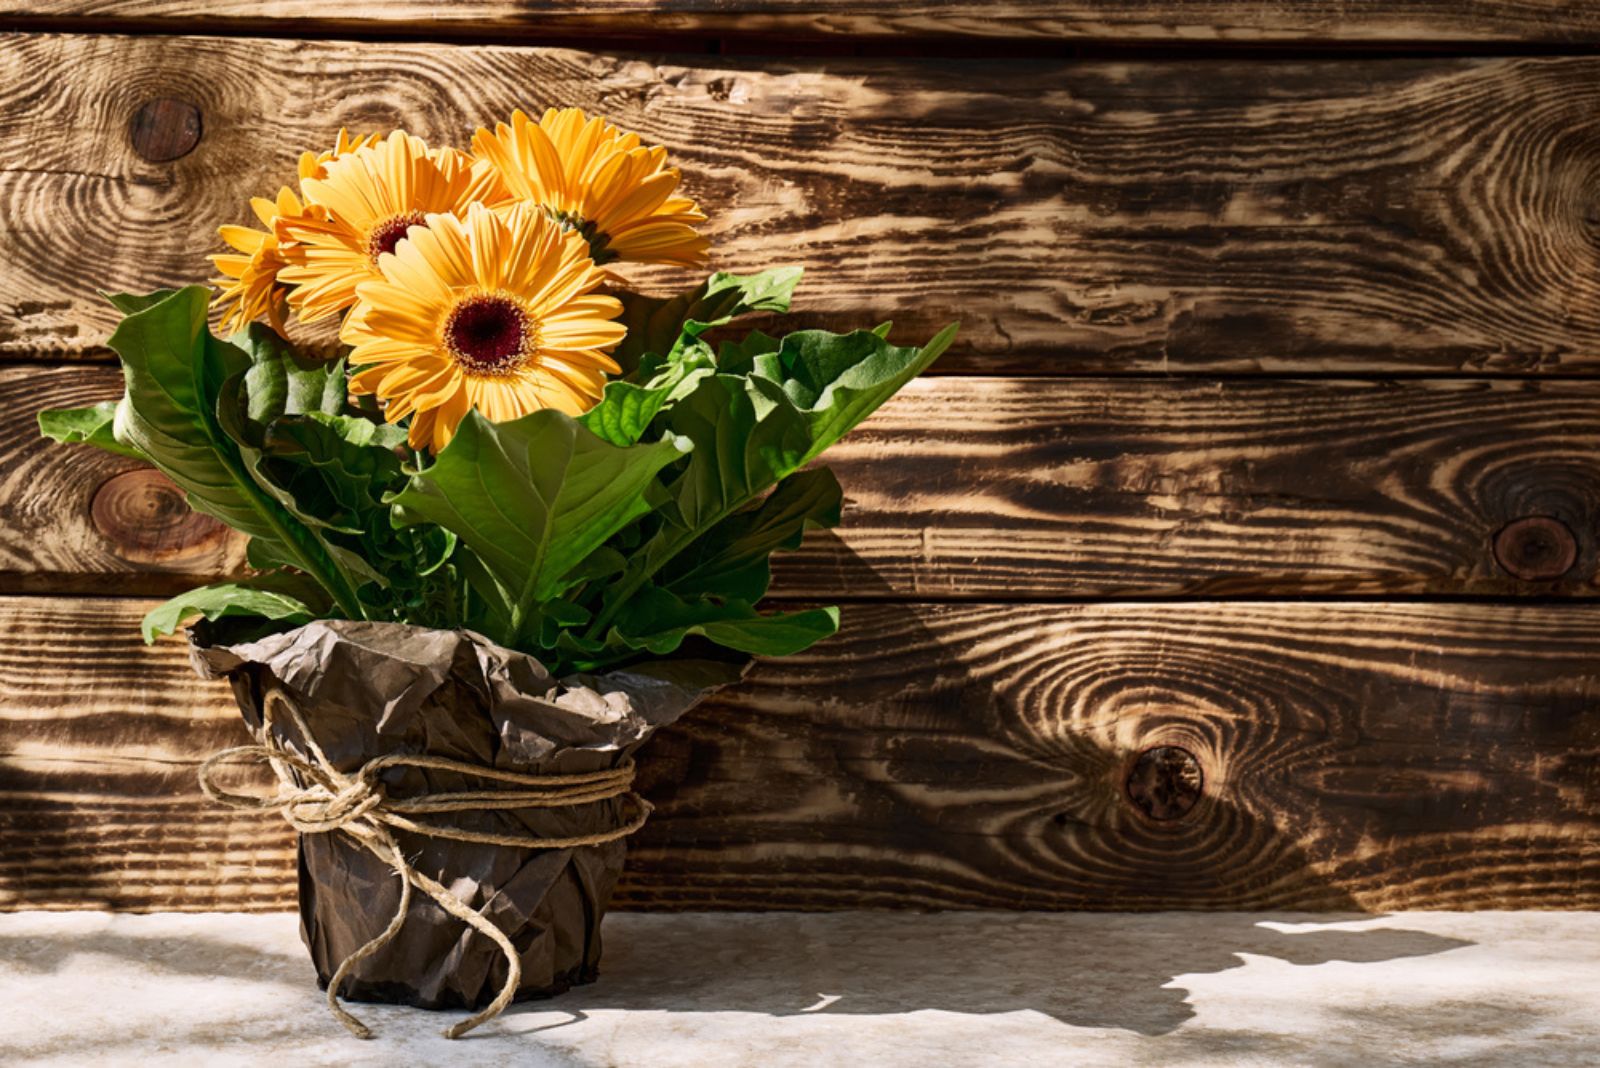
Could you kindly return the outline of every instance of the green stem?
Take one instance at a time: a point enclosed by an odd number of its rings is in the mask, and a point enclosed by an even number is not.
[[[268,508],[263,513],[276,534],[280,543],[287,548],[299,568],[314,579],[328,592],[347,619],[358,621],[367,619],[366,611],[353,590],[334,566],[326,570],[298,545],[288,529],[277,516]]]
[[[508,631],[508,640],[505,644],[512,649],[519,648],[522,632],[526,622],[524,602],[520,600],[511,607],[511,612]]]

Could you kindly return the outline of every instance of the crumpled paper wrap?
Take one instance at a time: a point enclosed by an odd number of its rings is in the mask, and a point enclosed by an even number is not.
[[[616,767],[657,729],[675,720],[710,692],[741,677],[745,665],[696,660],[664,661],[598,675],[554,679],[539,661],[468,631],[440,631],[393,623],[322,621],[238,645],[213,642],[204,624],[191,630],[191,659],[203,678],[228,677],[247,725],[260,732],[264,694],[277,687],[297,705],[330,763],[346,774],[377,757],[393,753],[422,754],[532,774],[587,772]],[[597,976],[601,920],[624,861],[624,841],[565,849],[535,849],[477,844],[400,831],[395,838],[416,869],[437,880],[508,935],[520,954],[522,974],[516,1000],[555,995]],[[479,1008],[492,1000],[506,980],[508,966],[499,948],[423,895],[413,893],[404,925],[391,943],[356,965],[340,992],[345,998],[430,1008]],[[385,929],[400,904],[400,882],[393,869],[341,832],[300,836],[299,893],[302,933],[324,988],[342,961]],[[631,815],[630,801],[620,797],[564,808],[453,812],[428,819],[474,831],[567,838],[615,829]],[[381,776],[390,797],[485,788],[484,780],[440,769],[389,768]],[[292,725],[273,720],[273,732],[291,751],[307,754]]]

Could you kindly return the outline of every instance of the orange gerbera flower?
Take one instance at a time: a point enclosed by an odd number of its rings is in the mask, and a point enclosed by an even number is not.
[[[537,205],[562,225],[583,235],[597,264],[619,261],[697,265],[704,262],[709,242],[694,229],[707,219],[692,200],[675,194],[681,178],[677,168],[666,167],[666,148],[641,146],[638,135],[624,132],[600,118],[587,118],[581,109],[548,109],[537,124],[519,110],[492,132],[479,128],[473,140],[474,154],[493,165],[511,198]]]
[[[333,149],[319,153],[308,151],[301,152],[298,162],[298,175],[300,179],[321,179],[326,177],[326,165],[336,159],[362,148],[378,143],[382,138],[377,133],[352,137],[345,128],[341,128]]]
[[[410,228],[424,224],[427,216],[438,213],[463,213],[468,204],[494,194],[498,179],[486,164],[473,164],[455,150],[430,151],[423,140],[397,130],[385,140],[356,149],[325,163],[325,178],[305,177],[300,186],[308,204],[322,210],[282,221],[277,231],[288,265],[278,273],[281,280],[293,286],[288,301],[302,321],[312,322],[354,305],[359,283],[383,278],[377,267],[379,257],[392,251]]]
[[[224,241],[238,253],[209,256],[223,276],[213,281],[222,290],[212,306],[224,309],[220,327],[227,334],[241,329],[249,322],[265,316],[280,333],[284,330],[282,302],[287,290],[278,277],[287,262],[284,245],[276,230],[279,219],[293,220],[322,213],[320,208],[304,206],[289,188],[282,188],[275,199],[252,198],[250,206],[265,228],[265,232],[238,225],[225,225],[218,230]],[[321,153],[303,152],[298,162],[299,177],[322,178],[328,162],[378,140],[377,134],[353,138],[342,128],[333,149]]]
[[[282,302],[285,291],[278,277],[286,262],[273,226],[281,218],[299,217],[305,213],[301,203],[288,188],[282,188],[275,201],[260,197],[250,199],[251,208],[266,230],[262,231],[240,225],[223,225],[218,233],[235,252],[208,256],[222,275],[213,282],[221,289],[212,306],[223,309],[221,329],[225,335],[242,330],[247,323],[265,316],[280,333],[284,328]]]
[[[599,400],[607,376],[621,370],[606,352],[625,335],[618,299],[595,292],[607,279],[589,258],[587,243],[528,204],[498,212],[474,202],[465,221],[447,214],[432,214],[378,261],[381,278],[357,285],[358,302],[342,327],[341,339],[351,346],[352,392],[377,394],[391,423],[410,417],[408,438],[414,448],[443,449],[470,408],[492,421],[506,421],[545,407],[577,415]]]

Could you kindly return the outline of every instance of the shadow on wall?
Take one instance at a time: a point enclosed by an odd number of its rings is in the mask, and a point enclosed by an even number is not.
[[[947,609],[904,603],[835,533],[812,532],[807,545],[838,564],[838,587],[854,591],[838,646],[861,651],[839,700],[816,700],[841,667],[825,647],[818,663],[759,670],[751,685],[691,714],[647,753],[652,795],[663,805],[630,858],[629,905],[672,904],[664,889],[690,887],[686,899],[776,908],[976,902],[992,908],[1236,907],[1289,900],[1318,912],[944,912],[936,918],[907,912],[610,915],[601,982],[514,1011],[571,1017],[536,1029],[562,1028],[600,1010],[880,1015],[938,1010],[969,1015],[1034,1010],[1069,1026],[1165,1036],[1196,1015],[1180,977],[1238,969],[1250,954],[1301,966],[1341,961],[1366,964],[1445,953],[1474,943],[1401,927],[1338,929],[1347,920],[1381,921],[1318,873],[1294,840],[1265,813],[1245,810],[1214,791],[1175,805],[1169,780],[1147,806],[1176,819],[1151,819],[1131,802],[1126,787],[1136,754],[1092,737],[1092,722],[1040,723],[1033,717],[1073,695],[1049,688],[1076,669],[1041,663],[1035,672],[992,666],[1023,645],[963,656],[967,623],[934,622]],[[851,817],[812,809],[819,788],[831,801],[847,798]],[[1233,1039],[1211,1033],[1223,1054]],[[1263,1049],[1249,1034],[1240,1051]]]
[[[1158,631],[1144,635],[1133,618],[1059,605],[916,604],[899,601],[835,535],[815,537],[851,583],[840,636],[785,662],[759,665],[743,685],[725,692],[658,736],[643,755],[641,783],[658,810],[633,843],[614,908],[836,909],[897,907],[1041,910],[1282,909],[1358,912],[1363,904],[1327,872],[1327,854],[1351,848],[1364,827],[1335,814],[1307,834],[1303,784],[1281,782],[1286,753],[1328,742],[1325,731],[1283,724],[1288,701],[1202,647],[1181,648]],[[1201,788],[1202,767],[1228,766],[1244,781]],[[1180,753],[1188,764],[1140,756]]]

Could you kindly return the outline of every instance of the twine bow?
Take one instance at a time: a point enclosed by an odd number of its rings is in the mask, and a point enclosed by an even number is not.
[[[519,954],[506,934],[439,883],[410,866],[392,833],[394,829],[451,840],[534,849],[559,849],[601,844],[631,835],[645,823],[653,806],[631,790],[635,769],[631,759],[613,769],[581,773],[531,775],[431,756],[395,754],[372,759],[351,775],[334,768],[310,732],[298,707],[281,690],[271,689],[265,696],[258,744],[230,748],[214,754],[199,767],[200,788],[211,800],[236,809],[279,812],[300,834],[343,832],[393,868],[401,880],[400,905],[385,929],[342,961],[327,985],[328,1008],[358,1038],[373,1038],[371,1030],[339,1003],[338,991],[353,966],[390,943],[405,924],[413,887],[425,893],[446,912],[497,943],[508,965],[508,975],[497,996],[485,1009],[443,1031],[445,1037],[455,1039],[498,1015],[512,1000],[522,977]],[[608,831],[563,838],[491,833],[415,821],[410,816],[448,812],[558,808],[625,797],[637,811],[624,825]],[[384,770],[397,767],[451,771],[508,784],[513,788],[433,793],[400,799],[388,797],[378,777]],[[239,758],[270,766],[278,779],[277,794],[266,796],[231,793],[212,781],[219,764]],[[309,759],[288,750],[272,731],[275,708],[283,710],[305,744]]]

